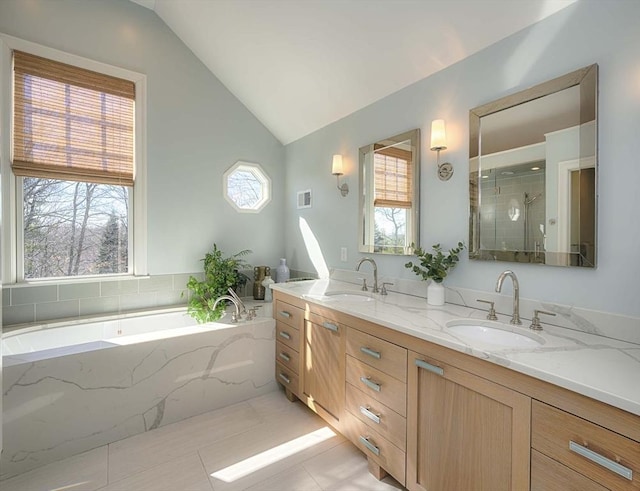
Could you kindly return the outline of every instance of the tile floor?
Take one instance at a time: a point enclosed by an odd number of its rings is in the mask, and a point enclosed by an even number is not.
[[[368,473],[366,457],[341,436],[333,433],[321,419],[300,403],[290,403],[280,390],[225,408],[207,413],[142,434],[131,437],[31,471],[0,483],[1,491],[225,491],[240,490],[263,491],[318,491],[322,490],[389,491],[403,488],[389,476],[380,482]]]

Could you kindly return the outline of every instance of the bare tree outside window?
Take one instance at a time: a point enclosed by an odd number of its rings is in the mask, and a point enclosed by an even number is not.
[[[23,204],[24,276],[26,279],[128,273],[128,203],[130,187],[81,182],[63,181],[52,179],[24,177],[23,182]]]

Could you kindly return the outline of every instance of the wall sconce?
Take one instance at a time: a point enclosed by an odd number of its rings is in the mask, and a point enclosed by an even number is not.
[[[437,171],[439,179],[443,181],[449,180],[453,174],[454,171],[452,166],[449,162],[440,163],[440,151],[447,149],[446,142],[445,123],[443,119],[432,120],[431,133],[431,144],[430,149],[437,152]]]
[[[340,184],[340,176],[343,175],[343,166],[342,155],[337,154],[333,155],[332,170],[332,174],[336,176],[337,180],[337,187],[340,191],[342,196],[345,197],[349,194],[349,188],[347,183]]]

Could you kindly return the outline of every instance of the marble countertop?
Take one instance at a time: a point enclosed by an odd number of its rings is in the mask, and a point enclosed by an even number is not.
[[[480,358],[576,392],[640,416],[640,345],[546,324],[541,317],[544,330],[534,333],[542,343],[533,347],[509,347],[474,341],[451,332],[446,325],[449,321],[459,319],[486,320],[486,311],[450,304],[439,307],[429,306],[424,298],[390,292],[387,296],[370,294],[371,301],[359,301],[336,295],[328,297],[325,293],[346,292],[362,293],[356,285],[334,280],[316,280],[287,283],[273,284],[272,289],[295,296],[374,323]],[[523,320],[523,326],[510,326],[509,321],[510,317],[498,314],[499,321],[505,329],[528,335],[532,333],[527,322]]]

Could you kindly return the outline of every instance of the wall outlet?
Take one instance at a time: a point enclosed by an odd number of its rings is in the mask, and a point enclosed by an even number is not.
[[[341,247],[340,258],[341,261],[343,262],[347,262],[348,260],[347,248],[345,247]]]

